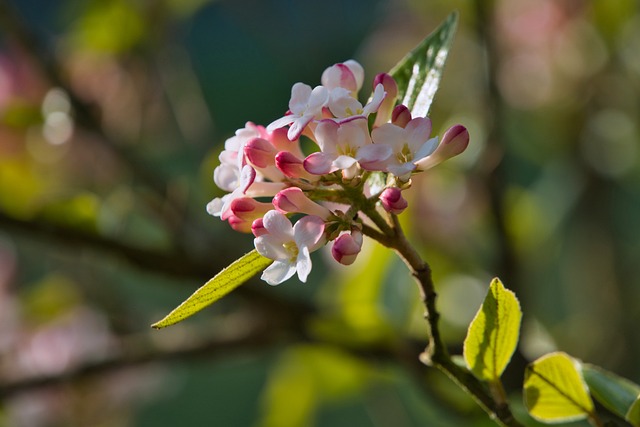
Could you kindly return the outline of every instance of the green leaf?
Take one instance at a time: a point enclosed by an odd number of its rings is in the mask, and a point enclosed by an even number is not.
[[[630,407],[625,415],[625,419],[635,427],[640,427],[640,396],[639,396]]]
[[[457,26],[458,15],[454,12],[432,33],[410,52],[390,71],[390,75],[396,80],[398,87],[398,98],[411,112],[413,117],[426,117],[440,82],[447,56],[449,52]]]
[[[524,398],[525,404],[531,416],[540,421],[551,423],[556,423],[583,419],[591,415],[594,411],[594,406],[585,383],[580,372],[578,363],[566,353],[560,352],[554,352],[541,357],[528,366],[525,373],[524,388]]]
[[[470,325],[464,342],[463,355],[467,366],[478,379],[489,381],[497,381],[509,362],[517,345],[522,314],[518,300],[513,292],[506,289],[498,278],[493,278],[489,290],[481,307]]]
[[[263,270],[274,261],[264,257],[255,250],[253,250],[234,262],[219,273],[196,291],[186,300],[161,320],[153,324],[152,327],[158,329],[172,325],[181,321],[187,318],[231,292],[256,274]]]
[[[594,365],[588,364],[583,364],[582,367],[583,376],[593,396],[608,409],[622,418],[626,418],[629,414],[634,418],[630,419],[626,419],[636,427],[640,426],[640,408],[636,408],[632,414],[631,410],[640,395],[640,386],[628,380]]]

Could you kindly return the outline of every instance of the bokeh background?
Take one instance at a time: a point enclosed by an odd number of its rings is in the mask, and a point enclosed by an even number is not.
[[[431,115],[437,133],[458,122],[470,128],[471,145],[464,154],[415,179],[403,224],[434,270],[445,338],[453,353],[460,353],[463,336],[494,275],[519,295],[524,314],[521,344],[505,377],[515,410],[523,420],[520,390],[525,363],[556,348],[640,382],[640,257],[640,5],[634,0],[331,0],[300,2],[281,0],[0,0],[0,427],[101,426],[275,426],[490,426],[488,418],[443,375],[419,364],[417,357],[424,345],[425,327],[415,287],[401,263],[386,249],[367,244],[356,265],[342,269],[323,251],[316,253],[309,284],[292,280],[274,288],[256,279],[188,321],[159,332],[148,328],[209,278],[252,247],[252,236],[238,234],[205,212],[206,202],[222,193],[213,184],[212,173],[225,140],[248,121],[266,125],[285,111],[293,82],[317,85],[326,66],[354,57],[366,67],[368,87],[374,74],[388,70],[454,10],[460,12],[460,25]]]

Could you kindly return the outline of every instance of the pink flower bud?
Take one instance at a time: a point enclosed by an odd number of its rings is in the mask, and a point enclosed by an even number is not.
[[[397,105],[394,109],[392,113],[391,120],[394,125],[404,128],[410,122],[412,118],[411,114],[409,110],[406,106],[401,104],[402,105]]]
[[[314,202],[306,196],[300,188],[296,187],[289,187],[276,194],[273,199],[273,206],[279,211],[283,213],[303,213],[311,215],[315,215],[325,220],[329,218],[332,215],[330,210],[325,207]]]
[[[321,77],[322,85],[330,89],[341,87],[353,93],[357,92],[359,88],[355,75],[348,65],[344,63],[339,63],[327,68],[323,73]]]
[[[407,208],[408,204],[407,200],[403,197],[399,188],[395,187],[391,187],[386,189],[380,194],[379,198],[384,209],[389,212],[395,214],[400,214]]]
[[[274,158],[277,152],[275,148],[270,142],[262,138],[253,138],[247,142],[244,148],[244,152],[247,159],[254,167],[261,168],[265,168],[274,164]]]
[[[281,151],[275,156],[276,166],[285,176],[292,178],[302,178],[311,181],[316,181],[321,177],[308,173],[304,168],[303,161],[292,153],[288,151]]]
[[[469,143],[469,139],[470,139],[468,131],[464,126],[458,124],[451,127],[445,133],[440,144],[432,154],[417,162],[416,165],[418,170],[426,170],[465,151]]]
[[[390,120],[397,96],[398,92],[397,84],[393,78],[389,74],[381,73],[374,78],[373,85],[374,89],[378,84],[382,84],[386,95],[383,101],[378,109],[374,124],[375,128]]]
[[[232,215],[240,219],[245,220],[250,222],[257,218],[262,217],[267,212],[273,208],[271,203],[260,202],[250,197],[241,197],[233,200],[230,205],[230,210]]]
[[[261,138],[253,138],[246,143],[244,147],[245,159],[254,167],[259,170],[262,175],[274,182],[282,181],[284,177],[280,171],[275,166],[275,156],[277,152],[276,148],[268,140]]]
[[[283,151],[287,151],[292,153],[297,156],[302,157],[304,156],[300,148],[298,140],[290,141],[287,136],[288,129],[286,127],[282,127],[272,131],[266,139],[270,142],[277,152]]]
[[[228,216],[228,222],[231,227],[236,231],[244,233],[248,233],[252,231],[251,222],[238,217],[234,215]]]
[[[331,250],[333,258],[338,262],[344,265],[350,265],[355,261],[362,247],[363,239],[362,233],[358,230],[353,230],[349,233],[343,233],[335,240]]]
[[[251,225],[251,232],[255,235],[253,236],[258,237],[262,235],[268,234],[268,230],[264,227],[263,218],[259,218],[255,220],[254,220],[252,224]]]

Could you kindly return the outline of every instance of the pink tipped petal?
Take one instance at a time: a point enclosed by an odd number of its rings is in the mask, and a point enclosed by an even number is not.
[[[304,160],[303,165],[305,170],[310,173],[316,175],[324,175],[334,170],[332,165],[333,159],[330,155],[321,152],[317,152],[310,155]]]
[[[364,70],[362,66],[356,61],[352,59],[349,59],[342,64],[346,65],[350,69],[353,74],[356,81],[356,91],[359,91],[363,84],[364,80]]]
[[[343,88],[351,92],[357,92],[358,88],[356,78],[351,69],[347,65],[340,63],[327,68],[323,73],[321,77],[321,81],[322,85],[330,89],[333,89],[339,87]]]
[[[242,193],[246,193],[247,189],[254,183],[256,177],[256,173],[254,169],[249,165],[245,165],[241,170],[240,179],[240,188]]]
[[[274,261],[270,266],[265,269],[261,277],[261,279],[268,283],[270,285],[277,285],[289,279],[295,274],[296,270],[296,266],[287,262],[279,261]]]

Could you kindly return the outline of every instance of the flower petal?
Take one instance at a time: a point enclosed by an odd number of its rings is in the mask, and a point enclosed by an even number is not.
[[[312,251],[315,250],[319,243],[322,244],[324,234],[325,224],[324,220],[318,216],[314,215],[307,215],[296,222],[294,226],[293,231],[295,242],[298,248],[307,247]]]
[[[261,279],[265,281],[270,285],[277,285],[288,279],[293,276],[296,271],[296,265],[289,262],[275,261],[271,265],[264,270]]]
[[[254,239],[254,245],[259,254],[267,258],[275,260],[285,260],[289,259],[289,254],[283,246],[285,239],[283,239],[279,236],[275,236],[271,234],[263,234]]]
[[[286,216],[276,210],[271,210],[264,215],[263,220],[264,226],[270,234],[282,239],[282,241],[293,240],[293,226]]]
[[[309,250],[306,246],[301,248],[300,249],[296,263],[296,269],[298,277],[301,282],[305,283],[308,276],[312,268],[312,264],[310,256]]]
[[[332,166],[333,157],[326,153],[321,152],[313,153],[306,158],[303,163],[304,169],[308,172],[312,174],[319,175],[323,175],[328,173],[332,171],[333,167]]]

